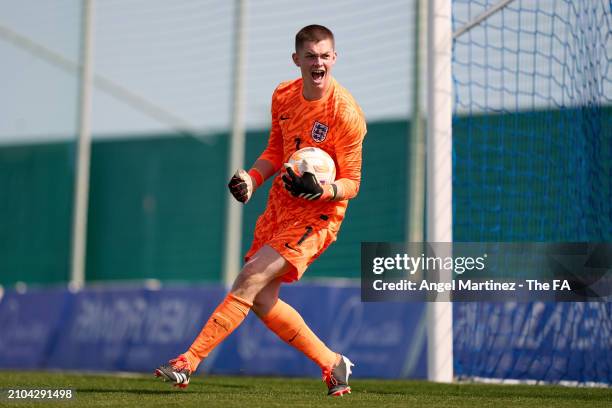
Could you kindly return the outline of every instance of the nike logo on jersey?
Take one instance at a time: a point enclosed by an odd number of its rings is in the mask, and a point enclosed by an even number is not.
[[[281,122],[282,121],[290,119],[290,116],[286,115],[281,115],[280,118]]]

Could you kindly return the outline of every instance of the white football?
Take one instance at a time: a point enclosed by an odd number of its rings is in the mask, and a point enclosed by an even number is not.
[[[314,170],[314,174],[321,185],[331,184],[335,181],[336,173],[335,163],[330,155],[322,149],[314,147],[306,147],[294,152],[289,159],[289,163],[296,174],[301,175],[310,167]]]

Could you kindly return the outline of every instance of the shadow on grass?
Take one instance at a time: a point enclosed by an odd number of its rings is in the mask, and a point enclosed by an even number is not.
[[[193,386],[185,390],[173,388],[170,384],[168,390],[159,390],[147,388],[80,388],[76,388],[76,393],[117,393],[140,394],[162,395],[163,394],[174,394],[178,393],[195,394],[206,393],[208,394],[215,393],[215,389],[221,388],[238,389],[246,390],[254,388],[254,387],[246,385],[226,384],[215,384],[200,390],[198,386]]]
[[[162,390],[140,389],[120,389],[114,388],[110,389],[98,388],[93,388],[85,389],[78,388],[76,391],[77,395],[83,393],[104,393],[115,394],[113,393],[122,394],[146,394],[153,395],[172,394],[178,392],[175,390]]]

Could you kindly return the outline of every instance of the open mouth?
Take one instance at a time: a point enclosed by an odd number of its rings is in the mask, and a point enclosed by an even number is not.
[[[313,70],[311,73],[313,80],[318,83],[322,81],[325,75],[325,71],[323,70]]]

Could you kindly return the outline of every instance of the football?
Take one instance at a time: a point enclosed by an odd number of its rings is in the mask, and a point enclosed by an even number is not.
[[[336,172],[335,164],[331,156],[322,149],[314,147],[306,147],[294,152],[289,159],[289,163],[296,174],[301,176],[308,166],[313,167],[315,176],[321,185],[331,184],[335,180]]]

